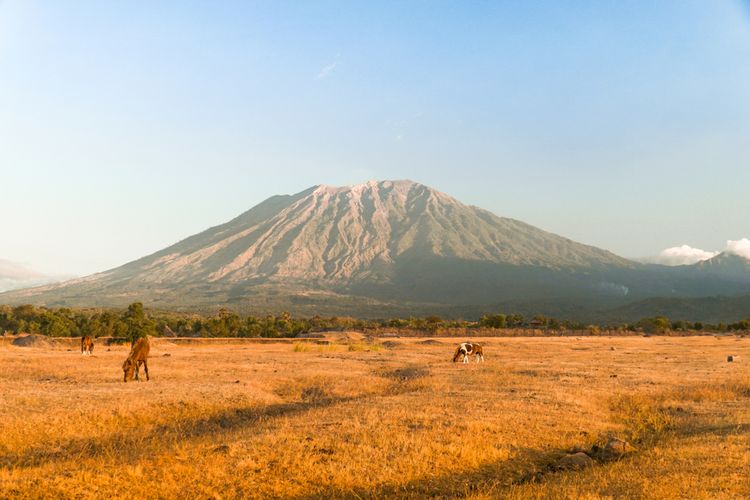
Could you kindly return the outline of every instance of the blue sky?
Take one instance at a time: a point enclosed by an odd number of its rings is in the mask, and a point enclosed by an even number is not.
[[[0,256],[46,272],[84,274],[113,267],[231,218],[273,194],[294,193],[315,184],[350,184],[372,179],[414,179],[451,194],[460,200],[629,257],[654,255],[664,248],[683,244],[719,251],[727,241],[750,236],[750,7],[746,1],[436,2],[134,2],[0,0]]]

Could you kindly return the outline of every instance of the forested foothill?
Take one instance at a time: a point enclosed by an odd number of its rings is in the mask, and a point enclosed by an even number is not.
[[[292,337],[316,332],[337,331],[358,331],[376,335],[396,334],[404,336],[433,335],[457,336],[468,335],[484,336],[605,335],[666,334],[679,335],[736,332],[744,334],[750,332],[750,319],[732,323],[708,324],[669,319],[662,316],[645,318],[635,323],[614,325],[595,325],[562,320],[539,315],[529,318],[519,314],[487,314],[476,320],[447,320],[436,316],[366,320],[349,317],[294,317],[287,313],[259,315],[240,315],[224,307],[213,314],[175,312],[145,309],[141,302],[134,302],[126,310],[54,308],[25,305],[13,307],[5,305],[0,306],[0,332],[17,335],[24,333],[39,334],[55,337],[69,337],[82,336],[124,338],[130,340],[143,336],[271,338]]]

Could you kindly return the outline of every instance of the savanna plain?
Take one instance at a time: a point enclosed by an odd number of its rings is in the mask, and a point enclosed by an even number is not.
[[[632,497],[651,498],[750,498],[750,339],[737,336],[506,338],[475,339],[484,344],[485,363],[451,363],[457,340],[444,338],[367,339],[355,334],[336,334],[324,341],[247,343],[153,341],[149,363],[150,381],[123,383],[121,366],[129,347],[97,344],[93,356],[82,356],[73,343],[38,347],[0,346],[0,497],[314,498],[455,497],[484,498]],[[620,456],[596,454],[614,436],[632,445]],[[563,456],[584,452],[593,459],[582,464],[564,462]]]

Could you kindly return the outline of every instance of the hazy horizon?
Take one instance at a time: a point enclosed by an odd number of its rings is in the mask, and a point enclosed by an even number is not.
[[[121,4],[0,1],[0,169],[6,226],[0,237],[0,258],[46,274],[84,275],[115,267],[233,218],[272,195],[296,193],[316,184],[349,185],[373,179],[413,179],[468,203],[628,258],[655,257],[666,249],[689,245],[679,257],[747,247],[750,173],[750,20],[748,2],[738,1],[606,4],[586,1],[567,8],[553,2],[468,5],[433,2],[387,5],[323,2],[319,3]]]

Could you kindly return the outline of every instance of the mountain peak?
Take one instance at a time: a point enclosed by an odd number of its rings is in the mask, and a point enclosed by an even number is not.
[[[420,183],[410,180],[371,180],[357,184],[345,186],[336,186],[323,184],[315,186],[311,189],[313,193],[327,193],[331,194],[345,192],[361,192],[370,190],[391,189],[402,191],[407,191],[416,188],[432,189]]]
[[[732,252],[725,251],[709,259],[698,262],[694,266],[698,268],[709,270],[722,270],[730,272],[737,270],[745,270],[750,269],[750,259]]]

